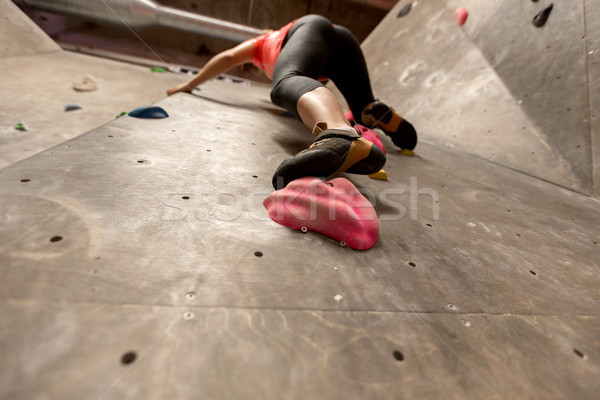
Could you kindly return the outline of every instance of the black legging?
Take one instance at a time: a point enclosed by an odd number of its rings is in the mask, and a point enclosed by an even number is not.
[[[271,97],[273,103],[286,109],[299,118],[297,110],[297,103],[302,95],[324,85],[316,80],[324,76],[332,79],[347,101],[355,119],[360,123],[361,113],[365,106],[374,101],[366,64],[364,57],[357,40],[349,30],[341,26],[334,26],[327,18],[317,15],[309,15],[298,19],[286,36],[274,70]]]

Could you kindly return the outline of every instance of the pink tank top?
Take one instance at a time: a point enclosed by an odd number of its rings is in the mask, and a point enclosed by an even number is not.
[[[278,30],[270,33],[266,33],[250,40],[255,46],[254,55],[252,61],[252,63],[272,77],[277,59],[281,51],[282,44],[287,34],[297,20],[294,20]]]

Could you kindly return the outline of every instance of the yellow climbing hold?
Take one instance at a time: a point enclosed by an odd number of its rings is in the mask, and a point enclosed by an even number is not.
[[[400,149],[400,153],[401,153],[407,156],[411,156],[411,157],[415,155],[414,151],[407,149]]]
[[[384,180],[388,180],[388,176],[385,170],[381,169],[380,171],[373,174],[370,174],[369,177],[373,179]]]

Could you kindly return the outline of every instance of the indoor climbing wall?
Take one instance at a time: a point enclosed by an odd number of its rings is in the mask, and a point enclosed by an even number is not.
[[[549,0],[534,1],[447,1],[441,0],[408,2],[404,0],[399,2],[363,44],[377,97],[391,103],[418,127],[422,140],[444,144],[578,191],[598,195],[600,155],[598,140],[598,85],[600,78],[598,56],[600,8],[596,2],[572,0],[553,3]],[[466,24],[460,25],[455,19],[455,11],[462,6],[469,12]]]
[[[600,390],[600,288],[600,201],[428,139],[427,125],[414,158],[400,154],[386,137],[388,181],[345,175],[373,205],[379,219],[379,238],[369,251],[357,251],[321,234],[287,228],[270,220],[262,201],[273,193],[271,175],[281,161],[307,147],[314,139],[307,129],[269,102],[269,86],[225,79],[208,82],[192,94],[177,94],[151,104],[157,114],[146,115],[147,108],[115,118],[125,105],[119,101],[144,87],[165,88],[188,77],[153,75],[145,69],[55,51],[0,59],[10,85],[2,81],[0,125],[3,138],[13,134],[21,108],[4,106],[26,100],[39,115],[30,133],[17,131],[32,149],[54,125],[70,126],[55,117],[80,70],[99,64],[96,103],[113,109],[105,123],[0,169],[0,364],[0,398],[13,400],[50,399],[358,399],[596,399]],[[496,91],[499,105],[510,97],[508,88],[488,74],[489,87],[482,92]],[[33,43],[44,39],[13,26],[11,34]],[[0,14],[21,18],[17,9],[5,0],[0,0]],[[456,93],[456,104],[475,105],[466,91]],[[32,65],[43,66],[47,74],[31,74]],[[530,119],[516,104],[513,109],[524,122]],[[409,18],[424,5],[420,3],[401,18]],[[139,102],[125,111],[151,103],[136,96]]]

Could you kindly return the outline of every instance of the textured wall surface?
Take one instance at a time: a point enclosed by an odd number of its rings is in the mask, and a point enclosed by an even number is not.
[[[5,79],[0,84],[0,132],[8,153],[26,143],[44,149],[0,169],[0,364],[0,398],[15,400],[48,399],[162,400],[167,399],[452,399],[597,399],[600,391],[600,231],[600,201],[459,149],[423,140],[413,158],[402,155],[382,136],[387,151],[387,182],[350,174],[344,176],[363,192],[378,213],[379,241],[369,251],[355,251],[321,234],[291,230],[270,221],[261,201],[272,192],[271,175],[282,160],[307,147],[314,138],[305,127],[269,102],[269,85],[221,80],[208,82],[192,93],[156,99],[170,117],[162,119],[115,118],[111,107],[131,107],[186,77],[181,75],[151,74],[148,69],[44,48],[38,54],[0,57]],[[485,74],[478,92],[472,88],[456,94],[456,105],[467,119],[464,103],[475,108],[482,93],[493,93],[499,105],[514,113],[522,108],[505,100],[511,93],[494,74]],[[71,92],[71,80],[87,69],[98,75],[98,90],[75,97],[87,107],[65,115],[63,104]],[[75,137],[55,136],[83,125],[97,107],[107,122]],[[27,28],[11,28],[10,34],[31,44],[48,39]],[[29,133],[14,130],[14,119],[22,115],[36,119]],[[21,17],[16,7],[0,0],[1,10],[11,20]],[[471,75],[490,67],[473,52]],[[444,75],[435,75],[428,83],[443,82]],[[523,110],[518,117],[525,123],[529,118]]]
[[[363,44],[372,75],[373,85],[379,96],[392,103],[420,128],[423,139],[451,146],[587,194],[597,191],[598,152],[597,148],[597,118],[592,111],[598,84],[598,5],[573,0],[556,3],[544,27],[535,27],[531,21],[538,12],[548,6],[550,2],[472,1],[439,1],[418,2],[407,15],[398,18],[397,14],[408,2],[399,2]],[[459,6],[465,6],[470,13],[465,25],[460,28],[454,19],[454,11]]]

